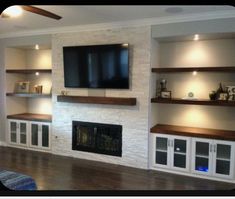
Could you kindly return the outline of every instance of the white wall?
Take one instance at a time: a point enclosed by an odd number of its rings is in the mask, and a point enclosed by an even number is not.
[[[53,123],[52,149],[53,153],[81,158],[94,160],[142,168],[147,168],[148,160],[148,131],[149,133],[148,122],[149,94],[150,66],[150,27],[140,27],[136,28],[120,28],[98,31],[94,31],[63,34],[57,34],[53,36],[52,44],[53,64]],[[113,43],[130,43],[130,76],[131,86],[129,90],[105,89],[106,96],[137,97],[137,106],[131,106],[101,105],[63,103],[56,101],[56,95],[60,94],[61,90],[65,90],[64,85],[63,60],[63,54],[62,47],[67,46],[105,44],[109,44]],[[122,157],[117,157],[71,150],[72,144],[72,120],[102,123],[119,124],[123,126],[123,139]],[[67,89],[70,95],[88,95],[88,89]]]

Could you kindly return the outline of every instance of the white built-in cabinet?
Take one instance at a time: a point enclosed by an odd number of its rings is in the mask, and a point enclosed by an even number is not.
[[[198,138],[194,137],[182,136],[157,133],[155,134],[151,134],[152,146],[152,161],[151,159],[153,169],[157,169],[169,171],[175,171],[182,172],[182,174],[186,174],[194,176],[199,176],[212,179],[224,179],[229,181],[234,182],[234,178],[235,148],[235,143],[232,141],[228,141],[213,139]]]
[[[154,134],[154,150],[155,150],[153,154],[154,155],[153,160],[153,164],[155,167],[166,168],[182,171],[189,171],[189,165],[190,145],[190,138],[189,138],[182,136],[175,136],[163,134]]]
[[[34,147],[44,149],[50,148],[50,124],[48,123],[35,122],[31,122],[29,123],[30,141],[30,147]]]
[[[50,149],[51,125],[50,123],[40,122],[29,121],[15,120],[8,120],[9,126],[9,139],[8,139],[10,144],[38,149],[41,149],[46,150]]]
[[[15,144],[23,146],[27,146],[28,144],[28,128],[27,121],[13,120],[9,120],[9,141],[11,144]]]
[[[209,139],[192,138],[192,168],[191,168],[193,173],[212,176],[223,178],[232,179],[234,178],[234,142],[230,141],[215,140]]]

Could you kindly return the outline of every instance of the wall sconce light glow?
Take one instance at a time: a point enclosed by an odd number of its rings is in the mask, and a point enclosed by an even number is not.
[[[192,75],[193,73],[193,76],[196,76],[197,75],[197,71],[193,71]]]
[[[199,40],[199,36],[200,35],[196,34],[194,36],[194,41],[198,41]]]
[[[23,11],[21,7],[19,6],[11,6],[9,7],[3,11],[3,14],[8,16],[11,17],[17,17],[21,15]]]
[[[39,50],[39,45],[37,43],[35,46],[36,51],[37,50]]]
[[[35,75],[38,76],[41,74],[38,72],[36,72]]]

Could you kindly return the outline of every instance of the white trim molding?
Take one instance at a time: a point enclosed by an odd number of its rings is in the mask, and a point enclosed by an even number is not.
[[[0,146],[8,146],[6,142],[0,141]]]
[[[91,24],[83,25],[67,26],[51,28],[40,29],[24,31],[6,33],[0,34],[0,39],[5,38],[20,37],[24,36],[43,35],[47,34],[68,33],[86,31],[101,30],[113,28],[132,27],[144,26],[149,25],[156,25],[174,23],[184,22],[195,21],[199,21],[217,19],[231,18],[235,18],[235,10],[226,10],[224,11],[215,11],[211,12],[182,15],[163,17],[153,18],[149,18],[134,20],[120,21],[116,22],[104,23]]]

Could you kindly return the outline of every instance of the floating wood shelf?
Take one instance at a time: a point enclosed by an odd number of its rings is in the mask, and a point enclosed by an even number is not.
[[[50,98],[51,96],[51,94],[45,94],[31,93],[6,93],[6,96],[21,97],[37,98]]]
[[[184,136],[197,137],[205,138],[214,139],[226,140],[235,141],[235,131],[226,130],[216,129],[201,128],[191,127],[178,126],[172,125],[158,124],[153,127],[150,130],[151,134],[152,133],[171,134]]]
[[[157,73],[167,73],[184,72],[191,72],[195,71],[200,72],[235,72],[235,66],[228,66],[226,67],[186,67],[170,68],[152,68],[152,72]]]
[[[231,101],[215,100],[200,99],[196,100],[189,100],[177,98],[168,99],[156,98],[152,98],[151,101],[152,103],[156,103],[173,104],[181,104],[200,105],[217,106],[228,106],[235,107],[235,101]]]
[[[32,121],[47,122],[51,122],[52,120],[52,116],[47,114],[39,114],[25,113],[21,113],[23,114],[19,114],[9,115],[8,114],[7,119],[12,119],[23,120]]]
[[[27,74],[35,74],[36,72],[43,73],[52,73],[52,70],[50,69],[8,69],[7,68],[6,73],[12,73]]]
[[[103,97],[79,96],[68,96],[61,95],[57,96],[57,101],[60,102],[77,103],[82,103],[95,104],[99,104],[116,105],[123,105],[132,106],[136,105],[136,98],[131,98],[113,97]]]

